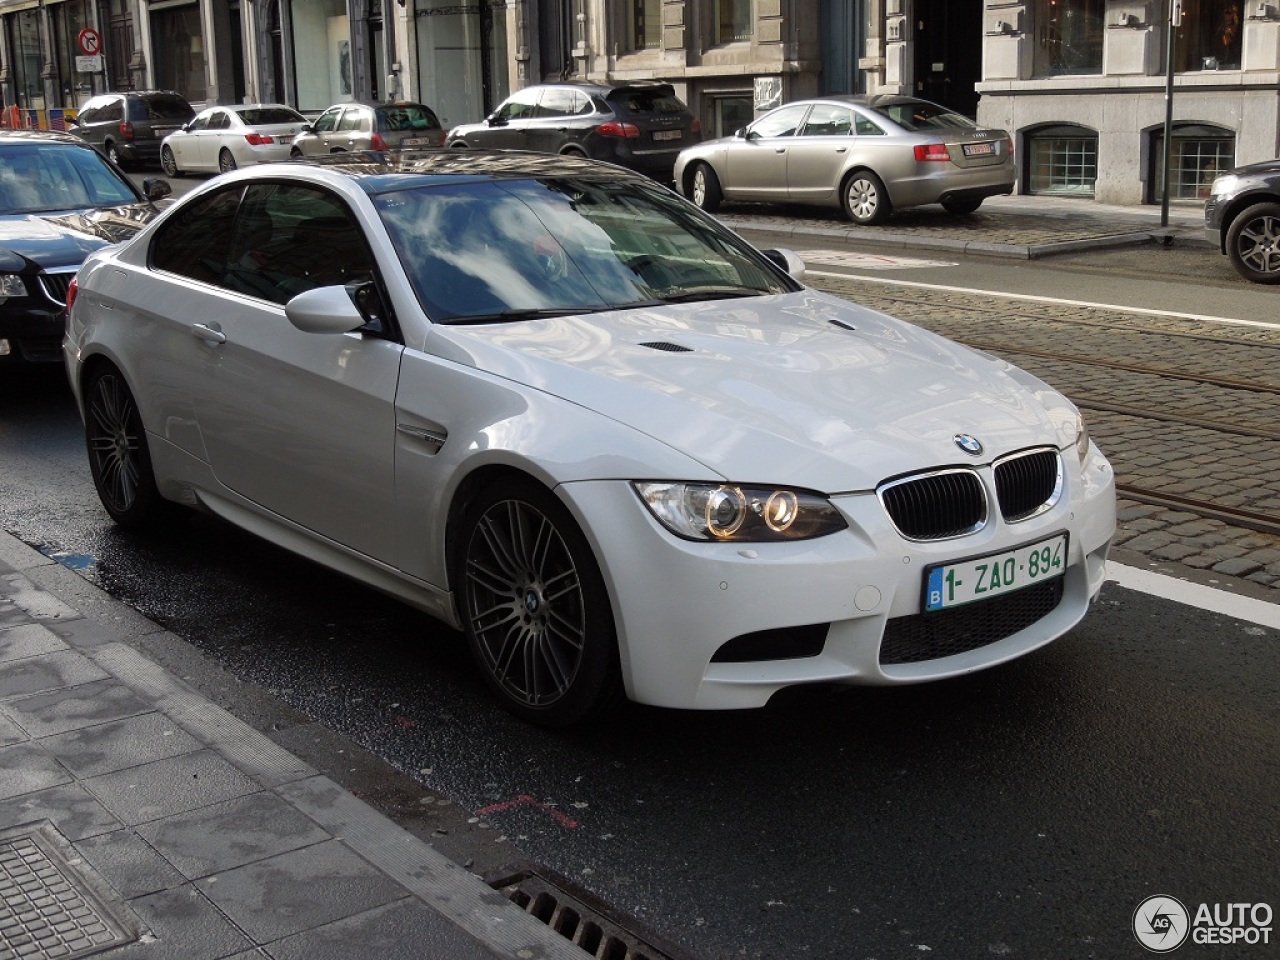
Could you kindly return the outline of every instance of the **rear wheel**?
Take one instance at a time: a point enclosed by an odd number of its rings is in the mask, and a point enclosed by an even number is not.
[[[125,168],[125,163],[123,158],[114,142],[108,141],[104,146],[104,151],[106,156],[110,161],[123,169]]]
[[[551,493],[531,482],[504,480],[484,489],[462,514],[461,541],[455,557],[455,582],[458,586],[459,612],[474,656],[489,686],[509,711],[531,722],[554,727],[567,726],[606,709],[622,698],[615,629],[609,599],[591,548],[569,512]]]
[[[1280,284],[1280,203],[1264,202],[1249,207],[1236,217],[1228,231],[1226,249],[1232,265],[1241,276],[1252,282],[1266,284]]]
[[[942,201],[942,205],[947,212],[956,215],[966,215],[977,211],[983,202],[982,198],[977,199],[954,199]]]
[[[161,152],[161,161],[165,174],[170,177],[181,177],[183,173],[179,169],[176,163],[176,158],[169,146],[164,146]]]
[[[228,149],[224,148],[219,152],[218,162],[219,170],[222,174],[237,169],[237,163],[234,157]]]
[[[842,192],[843,207],[848,218],[856,223],[864,225],[873,225],[881,223],[890,215],[892,209],[884,184],[876,174],[866,170],[853,172],[846,180]]]
[[[93,373],[87,382],[85,396],[86,420],[86,438],[91,474],[100,499],[110,516],[121,526],[136,527],[150,523],[166,512],[167,504],[160,496],[157,489],[145,433],[135,401],[121,374],[113,367],[103,367]]]
[[[715,212],[718,208],[723,197],[720,183],[716,174],[709,164],[699,162],[692,172],[690,197],[697,206],[708,212]]]

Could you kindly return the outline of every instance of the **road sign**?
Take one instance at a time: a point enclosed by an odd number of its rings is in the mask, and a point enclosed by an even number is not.
[[[77,36],[77,44],[82,54],[86,56],[94,56],[100,54],[102,50],[102,37],[94,28],[87,27],[80,30]]]
[[[100,55],[93,55],[89,56],[75,56],[75,68],[76,72],[85,73],[99,73],[103,71],[103,57]]]

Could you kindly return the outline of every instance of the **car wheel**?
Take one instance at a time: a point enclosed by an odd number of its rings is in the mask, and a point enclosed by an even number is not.
[[[1244,278],[1254,283],[1273,284],[1280,283],[1280,202],[1263,202],[1249,207],[1236,217],[1228,230],[1226,248],[1233,268]]]
[[[290,159],[295,160],[301,159],[303,156],[303,151],[299,148],[293,147],[290,152]]]
[[[983,202],[982,198],[976,199],[955,199],[942,201],[943,208],[949,213],[957,215],[964,215],[971,214],[980,208]]]
[[[183,175],[176,163],[176,159],[170,147],[166,146],[162,149],[161,156],[161,161],[163,169],[166,175],[170,177],[180,177]]]
[[[616,637],[610,603],[591,548],[567,509],[550,493],[534,484],[507,479],[482,490],[464,510],[455,570],[460,615],[469,643],[486,681],[507,709],[523,719],[546,726],[562,727],[602,712],[622,699]]]
[[[226,173],[237,169],[237,164],[235,159],[228,149],[224,148],[220,151],[218,158],[219,172]]]
[[[449,144],[449,149],[467,149],[469,145],[465,140],[455,140]]]
[[[873,225],[881,223],[888,217],[892,208],[884,184],[876,174],[864,169],[851,174],[846,181],[842,193],[843,206],[847,217],[856,223],[864,225]]]
[[[104,151],[107,159],[123,169],[125,168],[125,162],[114,142],[108,141],[104,146]]]
[[[91,475],[101,501],[112,518],[123,527],[139,527],[153,521],[166,512],[167,502],[160,497],[156,486],[145,433],[135,401],[121,374],[113,367],[103,367],[91,375],[85,392],[86,438]]]
[[[713,169],[707,163],[698,163],[693,170],[691,181],[690,199],[699,207],[708,212],[715,212],[718,208],[723,197],[721,186],[717,176]]]

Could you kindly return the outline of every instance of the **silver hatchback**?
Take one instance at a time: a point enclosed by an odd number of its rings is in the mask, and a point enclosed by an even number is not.
[[[787,103],[730,136],[683,149],[676,162],[675,177],[679,190],[705,210],[714,211],[722,200],[781,202],[841,207],[853,222],[869,225],[882,222],[896,209],[940,202],[951,213],[973,213],[987,197],[1012,193],[1016,178],[1013,140],[1005,130],[978,127],[971,119],[932,102],[901,96],[835,96]]]

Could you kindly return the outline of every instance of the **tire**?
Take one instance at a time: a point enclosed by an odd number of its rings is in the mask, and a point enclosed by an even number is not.
[[[464,140],[455,140],[448,145],[449,149],[467,149],[470,145]]]
[[[1239,275],[1254,283],[1269,284],[1280,284],[1280,202],[1264,202],[1248,207],[1233,220],[1227,234],[1226,251],[1233,267]]]
[[[971,214],[978,210],[983,202],[983,198],[976,199],[957,199],[942,201],[943,208],[949,213],[955,215],[966,215]]]
[[[168,503],[160,497],[155,481],[147,440],[135,400],[119,371],[110,366],[97,369],[87,381],[85,393],[86,439],[91,474],[101,502],[116,523],[125,527],[136,528],[150,524],[168,512]]]
[[[847,217],[854,222],[863,225],[875,225],[884,222],[893,211],[885,186],[877,175],[867,170],[859,170],[849,175],[843,185],[841,193],[842,204]]]
[[[290,152],[290,159],[295,160],[302,159],[304,155],[301,149],[296,147],[293,147]]]
[[[114,142],[109,141],[104,144],[104,152],[108,160],[120,167],[121,169],[125,169],[126,165],[123,158]]]
[[[691,175],[689,196],[693,203],[705,211],[713,213],[718,209],[723,198],[721,186],[716,174],[709,164],[700,162],[696,164]]]
[[[167,176],[177,178],[183,176],[183,172],[177,167],[176,159],[170,147],[166,146],[162,149],[161,156],[161,162],[163,170]]]
[[[237,168],[236,160],[229,150],[223,148],[220,152],[218,158],[219,173],[225,173],[233,171]]]
[[[507,710],[527,721],[547,727],[564,727],[608,710],[623,698],[613,614],[592,549],[566,508],[550,493],[534,483],[510,479],[497,482],[481,491],[463,510],[454,567],[459,613],[471,650],[487,684]]]

